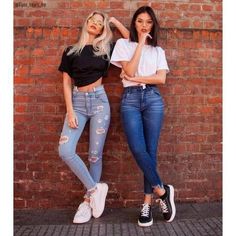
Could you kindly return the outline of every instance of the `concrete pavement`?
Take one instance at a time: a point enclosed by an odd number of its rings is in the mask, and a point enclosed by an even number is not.
[[[92,218],[90,222],[83,224],[73,224],[72,221],[76,210],[66,209],[25,210],[15,210],[14,215],[14,235],[17,236],[85,236],[134,236],[138,235],[142,236],[146,235],[150,236],[154,236],[158,235],[163,236],[207,236],[211,235],[218,236],[222,235],[222,202],[214,202],[212,203],[180,203],[176,204],[177,213],[175,220],[171,223],[164,222],[158,207],[153,207],[153,212],[154,224],[150,227],[142,228],[137,225],[137,219],[139,212],[139,208],[128,208],[116,209],[106,208],[102,216],[97,219]]]

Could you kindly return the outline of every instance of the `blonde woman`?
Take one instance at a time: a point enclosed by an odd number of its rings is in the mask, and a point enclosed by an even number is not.
[[[108,185],[105,183],[99,183],[102,171],[102,156],[104,144],[110,121],[110,108],[108,99],[102,83],[102,79],[106,74],[109,64],[112,48],[111,44],[112,34],[109,24],[111,21],[118,29],[124,38],[128,38],[129,32],[118,20],[113,17],[108,19],[107,15],[97,11],[90,14],[86,20],[81,33],[80,39],[75,45],[67,47],[63,53],[61,63],[58,69],[63,73],[63,85],[65,102],[67,111],[59,143],[59,155],[83,184],[87,191],[84,197],[84,202],[81,203],[74,217],[73,223],[84,223],[90,220],[93,215],[96,218],[100,217],[104,210],[106,197],[108,190]],[[76,153],[76,147],[87,121],[90,121],[89,146],[89,158],[90,168],[88,170],[82,159]]]

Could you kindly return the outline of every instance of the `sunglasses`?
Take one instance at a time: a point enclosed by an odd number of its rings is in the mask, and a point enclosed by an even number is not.
[[[96,19],[92,17],[87,20],[92,23],[93,23],[102,28],[104,25],[102,21],[98,20],[96,20]]]

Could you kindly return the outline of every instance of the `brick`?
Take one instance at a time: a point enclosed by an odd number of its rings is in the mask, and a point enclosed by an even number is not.
[[[190,11],[200,11],[201,9],[201,5],[197,4],[191,4],[189,8]]]
[[[97,4],[97,8],[100,9],[105,9],[110,8],[110,1],[98,1]]]
[[[212,5],[208,5],[204,4],[202,6],[202,10],[205,11],[212,11],[213,10],[213,6]]]
[[[222,12],[222,4],[216,4],[215,7],[215,11]]]
[[[57,19],[53,18],[46,18],[44,22],[45,27],[52,27],[56,25],[57,23]],[[44,30],[49,30],[47,28]]]
[[[24,10],[14,10],[14,16],[17,17],[18,16],[19,17],[23,17],[24,15]]]
[[[31,25],[30,26],[36,27],[40,27],[44,25],[44,19],[42,18],[34,18],[32,19],[31,20]]]
[[[33,83],[33,79],[27,77],[15,76],[14,81],[15,84],[29,84]]]
[[[14,204],[14,208],[18,209],[16,208],[22,208],[26,207],[26,201],[22,199],[17,200],[19,199],[15,199]]]
[[[70,8],[70,2],[61,2],[61,1],[57,3],[57,8],[60,8],[58,9],[62,8],[63,9]]]
[[[212,98],[208,98],[207,103],[212,104],[221,104],[222,102],[222,97],[210,97]]]
[[[72,9],[81,8],[83,6],[83,2],[78,1],[74,1],[69,3],[70,4],[70,8]]]
[[[35,49],[32,51],[32,55],[36,57],[39,56],[44,56],[44,50],[40,48],[36,49],[38,48]]]
[[[110,8],[113,9],[123,9],[124,7],[124,3],[123,2],[111,1],[110,4]]]
[[[14,21],[14,25],[18,27],[25,26],[29,26],[30,24],[30,19],[24,18],[17,18],[19,19],[15,18]]]
[[[87,1],[83,1],[83,7],[89,9],[95,9],[96,7],[96,2],[94,1],[89,1],[91,0]]]
[[[27,11],[26,13],[26,17],[47,17],[49,14],[47,11],[37,10],[33,11]]]

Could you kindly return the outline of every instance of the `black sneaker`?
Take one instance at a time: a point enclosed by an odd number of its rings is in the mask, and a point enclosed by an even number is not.
[[[172,185],[164,185],[164,189],[166,190],[166,194],[165,192],[164,196],[157,200],[159,202],[161,210],[163,214],[163,216],[167,223],[173,221],[174,217],[175,217],[176,211],[174,200],[174,189]]]
[[[144,227],[151,226],[153,223],[152,213],[151,209],[151,205],[150,205],[146,203],[142,205],[142,207],[138,221],[138,225]]]

